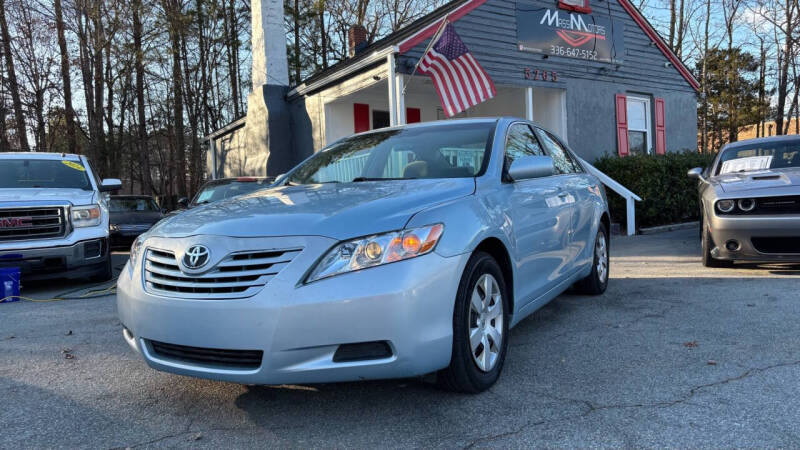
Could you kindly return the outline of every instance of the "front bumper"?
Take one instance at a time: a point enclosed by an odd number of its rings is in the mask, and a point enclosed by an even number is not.
[[[33,248],[0,250],[0,267],[19,267],[24,280],[27,281],[45,278],[80,278],[93,275],[99,270],[104,269],[109,257],[109,243],[106,237],[83,240],[70,245],[61,245]]]
[[[154,295],[144,290],[141,256],[132,268],[127,266],[117,285],[117,305],[126,340],[155,369],[184,375],[250,384],[317,383],[415,376],[435,371],[449,365],[452,346],[452,319],[456,290],[469,254],[446,258],[434,252],[421,257],[324,279],[305,285],[300,283],[313,263],[336,242],[320,237],[302,237],[302,251],[259,292],[251,297],[235,299],[189,299]],[[207,349],[249,350],[264,351],[258,367],[243,368],[219,364],[198,363],[157,353],[152,346],[152,342]],[[392,354],[383,358],[334,362],[334,355],[341,344],[387,342]],[[179,239],[176,245],[185,247],[198,242],[217,242],[231,239],[218,236],[195,236]],[[251,248],[293,248],[279,238],[264,238]],[[250,239],[236,239],[238,245]]]
[[[710,227],[711,235],[716,247],[712,251],[712,255],[715,259],[748,262],[800,262],[800,253],[790,241],[800,239],[800,215],[746,216],[719,216],[715,214],[711,220]],[[777,249],[774,244],[768,250],[762,245],[754,245],[754,237],[757,243],[760,238],[765,238],[777,243]],[[738,243],[739,248],[735,250],[728,250],[727,245],[730,240]],[[783,239],[787,244],[782,251],[780,243]]]

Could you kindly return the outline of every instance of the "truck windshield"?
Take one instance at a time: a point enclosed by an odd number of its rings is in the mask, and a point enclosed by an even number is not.
[[[57,160],[20,159],[3,159],[0,165],[0,188],[64,188],[88,190],[93,190],[85,168],[79,161]]]

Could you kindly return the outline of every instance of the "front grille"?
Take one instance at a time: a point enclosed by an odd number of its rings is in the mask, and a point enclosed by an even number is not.
[[[768,254],[800,254],[800,237],[752,237],[751,242],[753,246],[758,252]]]
[[[185,298],[213,299],[218,298],[240,298],[252,296],[259,291],[290,262],[301,251],[297,249],[274,251],[260,251],[240,252],[229,254],[212,269],[199,275],[183,273],[173,252],[157,249],[147,249],[145,261],[145,286],[147,291],[161,295]]]
[[[263,357],[263,351],[259,350],[235,350],[194,347],[172,344],[149,340],[153,353],[162,358],[204,365],[236,367],[241,368],[256,369],[260,367]]]
[[[33,207],[31,208],[8,208],[0,209],[0,241],[9,241],[63,237],[68,230],[63,207]]]

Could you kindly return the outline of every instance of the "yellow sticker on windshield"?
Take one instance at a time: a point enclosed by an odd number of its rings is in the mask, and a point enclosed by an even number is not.
[[[63,160],[60,162],[65,165],[76,170],[83,171],[85,171],[85,169],[82,165],[72,161]]]

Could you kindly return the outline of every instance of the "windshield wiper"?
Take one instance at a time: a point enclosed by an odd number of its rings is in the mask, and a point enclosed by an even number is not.
[[[387,178],[369,177],[357,177],[353,179],[352,178],[352,182],[378,181],[393,180],[405,180],[416,179],[413,177],[398,177],[390,178],[392,177]]]

